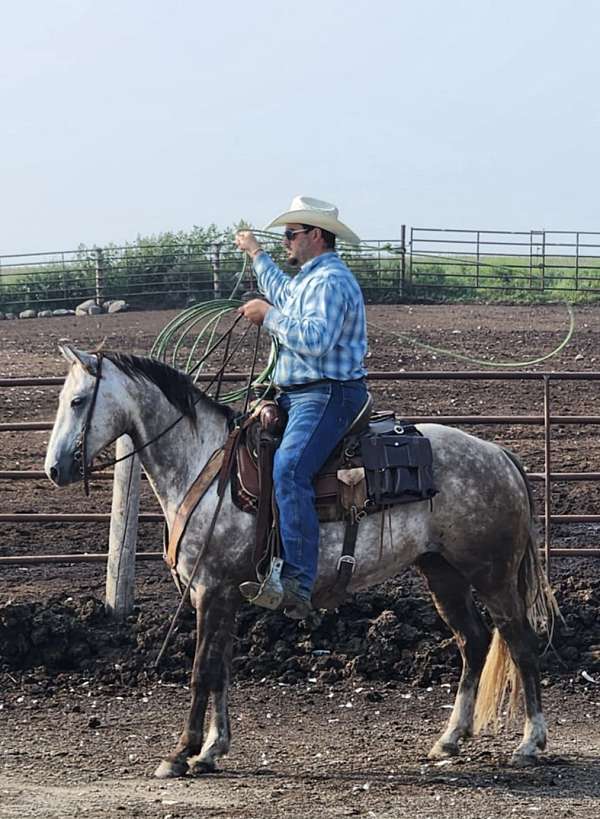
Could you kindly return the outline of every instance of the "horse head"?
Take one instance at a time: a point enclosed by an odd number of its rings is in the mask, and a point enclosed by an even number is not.
[[[45,471],[50,480],[59,487],[81,480],[96,455],[110,443],[126,431],[126,413],[122,400],[116,398],[122,391],[117,383],[115,367],[103,367],[100,373],[101,355],[83,352],[68,343],[60,342],[59,350],[69,365],[69,371],[59,397],[59,404],[45,459]]]

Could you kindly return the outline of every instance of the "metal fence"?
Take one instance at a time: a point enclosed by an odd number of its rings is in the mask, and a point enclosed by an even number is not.
[[[587,294],[600,293],[600,232],[531,230],[522,232],[423,228],[411,228],[410,233],[405,291],[415,293],[426,291],[433,293],[437,290],[466,293],[480,290],[538,294],[582,293]]]
[[[497,425],[504,428],[515,425],[537,426],[543,429],[544,468],[542,472],[529,472],[529,479],[543,485],[543,512],[539,517],[544,523],[544,551],[548,571],[553,557],[600,557],[600,549],[589,546],[574,548],[560,548],[552,544],[554,524],[584,524],[593,528],[600,524],[600,514],[557,514],[552,507],[552,486],[563,482],[585,482],[594,483],[600,481],[600,471],[562,472],[557,470],[558,459],[552,447],[552,430],[556,427],[590,425],[600,427],[600,415],[556,415],[552,413],[551,383],[573,381],[600,384],[600,372],[503,372],[499,371],[477,372],[423,372],[383,371],[369,373],[368,378],[370,382],[393,381],[488,381],[501,383],[509,381],[534,381],[540,384],[543,396],[543,412],[539,414],[515,415],[473,415],[405,417],[404,421],[416,423],[431,422],[457,426]],[[98,511],[82,513],[65,512],[43,513],[30,511],[26,513],[0,513],[0,524],[87,523],[110,520],[111,513]],[[56,555],[0,556],[0,565],[26,565],[30,563],[104,561],[107,556],[78,554]],[[0,378],[0,389],[27,386],[59,386],[65,379],[54,377],[42,378]],[[52,423],[47,421],[0,421],[0,432],[46,431],[52,428]],[[38,470],[0,470],[0,481],[37,480],[44,477],[44,472]],[[162,514],[154,512],[143,512],[138,516],[141,521],[162,522]],[[248,373],[231,373],[226,376],[228,381],[247,381]],[[149,552],[137,555],[141,559],[159,559],[163,553]],[[108,480],[108,475],[98,475],[99,480]],[[210,380],[210,375],[202,375],[201,380]],[[40,451],[40,462],[44,456]]]
[[[108,301],[122,299],[137,309],[157,307],[181,308],[193,303],[230,296],[243,269],[243,258],[230,241],[203,243],[147,245],[84,249],[47,253],[0,256],[0,311],[16,314],[24,310],[56,310],[73,309],[81,302],[90,299],[101,305]],[[339,250],[362,284],[367,298],[374,300],[400,297],[403,291],[405,256],[403,244],[385,240],[375,240],[355,249],[345,245]],[[265,247],[284,266],[281,243],[266,241]],[[247,264],[241,292],[254,287],[251,266]]]
[[[402,227],[398,239],[363,241],[359,247],[340,246],[341,255],[357,277],[369,302],[392,302],[423,298],[451,298],[504,297],[578,294],[592,298],[600,293],[600,232],[578,231],[503,231]],[[235,250],[230,236],[218,241],[187,239],[156,244],[141,242],[121,247],[96,248],[33,254],[0,255],[0,312],[18,313],[27,309],[39,310],[71,309],[89,298],[101,305],[108,300],[125,299],[133,308],[184,307],[192,303],[230,296],[244,265],[242,255]],[[266,240],[265,247],[284,266],[282,247],[277,240]],[[243,289],[253,289],[252,270],[247,266]]]

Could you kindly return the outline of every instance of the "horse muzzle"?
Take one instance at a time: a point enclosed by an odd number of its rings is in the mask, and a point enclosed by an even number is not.
[[[80,462],[72,453],[58,458],[46,459],[45,466],[45,472],[50,481],[58,487],[63,487],[76,482],[82,479],[82,472],[80,466]]]

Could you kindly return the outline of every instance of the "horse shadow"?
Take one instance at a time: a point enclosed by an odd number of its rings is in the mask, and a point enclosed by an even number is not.
[[[420,767],[389,768],[372,768],[364,767],[350,771],[334,766],[325,767],[318,772],[312,770],[301,773],[265,767],[230,770],[224,767],[209,775],[216,780],[245,781],[257,778],[266,783],[294,783],[298,786],[319,783],[323,786],[341,784],[347,784],[354,791],[369,790],[385,786],[388,793],[407,788],[430,791],[432,786],[437,786],[450,792],[458,789],[497,792],[510,792],[521,797],[548,796],[557,799],[595,798],[600,796],[600,758],[591,755],[579,754],[543,757],[536,765],[523,768],[510,767],[508,754],[505,758],[483,751],[474,756],[444,761],[443,767],[424,758]],[[191,776],[192,780],[200,781],[204,776]]]

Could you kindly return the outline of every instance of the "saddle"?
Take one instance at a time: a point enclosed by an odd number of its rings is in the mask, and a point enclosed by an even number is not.
[[[398,504],[432,499],[437,492],[434,482],[430,442],[414,426],[398,422],[393,412],[372,413],[373,400],[370,395],[344,436],[314,479],[316,511],[321,522],[346,521],[346,528],[342,552],[338,565],[338,593],[342,597],[356,564],[354,554],[359,522],[367,515]],[[286,419],[283,412],[275,402],[268,400],[255,410],[255,420],[244,430],[237,451],[236,463],[231,475],[232,500],[238,508],[257,517],[254,563],[258,565],[268,557],[275,558],[277,550],[272,543],[277,536],[277,510],[273,498],[272,472],[274,455],[284,431]]]
[[[316,477],[314,483],[318,517],[321,522],[345,521],[346,525],[342,553],[338,562],[338,578],[330,596],[342,602],[356,563],[354,555],[359,522],[367,515],[398,504],[431,499],[437,492],[434,482],[430,442],[412,425],[400,424],[392,411],[372,414],[372,399],[370,395],[342,439]],[[213,482],[218,479],[218,493],[221,497],[229,483],[234,504],[243,511],[257,516],[254,561],[258,575],[267,579],[274,566],[280,567],[277,512],[273,490],[273,459],[285,428],[286,417],[274,400],[262,400],[257,403],[251,413],[237,420],[224,447],[215,451],[203,468],[178,509],[172,531],[165,529],[164,542],[166,560],[178,584],[176,567],[179,544],[192,513]],[[264,573],[259,570],[261,563],[269,567]]]
[[[372,398],[370,395],[345,435],[316,476],[314,483],[316,508],[321,522],[343,520],[350,509],[349,503],[351,499],[357,504],[357,510],[369,514],[387,506],[432,498],[437,492],[433,478],[431,447],[428,439],[422,436],[414,425],[400,423],[390,411],[372,414]],[[232,499],[242,511],[257,515],[264,490],[272,487],[272,458],[284,431],[286,418],[274,401],[264,401],[253,422],[244,432],[237,453],[236,467],[232,476]],[[360,487],[351,492],[345,487]]]

